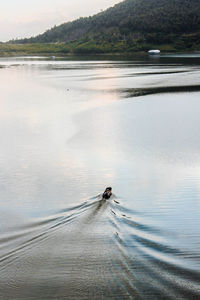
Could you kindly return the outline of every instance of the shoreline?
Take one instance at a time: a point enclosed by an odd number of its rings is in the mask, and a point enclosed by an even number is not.
[[[70,53],[66,54],[60,53],[43,53],[39,52],[35,53],[36,52],[31,53],[21,52],[7,52],[1,53],[0,51],[0,58],[9,57],[35,57],[48,58],[54,60],[54,59],[70,57],[83,57],[81,58],[88,57],[105,57],[110,56],[119,57],[127,57],[140,56],[157,57],[162,56],[162,54],[166,55],[175,54],[179,55],[190,54],[200,54],[200,51],[165,51],[167,52],[162,51],[160,55],[154,56],[156,55],[149,55],[148,52],[141,51],[139,52],[134,52],[130,53],[130,52],[109,53],[105,53],[99,54],[100,53],[88,54],[80,54]]]
[[[93,56],[101,57],[110,56],[119,56],[148,55],[148,50],[153,49],[159,49],[161,52],[161,54],[176,53],[176,54],[185,53],[200,53],[200,49],[195,47],[191,49],[177,49],[172,45],[153,45],[149,44],[141,46],[141,48],[125,48],[115,47],[111,45],[100,50],[99,48],[83,48],[79,53],[78,49],[78,45],[74,44],[61,44],[63,43],[55,44],[16,44],[0,43],[0,57],[28,56],[35,56],[52,57],[68,57],[77,56],[81,57],[86,56],[90,57]]]

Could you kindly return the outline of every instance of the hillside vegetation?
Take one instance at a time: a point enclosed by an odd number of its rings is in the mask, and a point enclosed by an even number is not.
[[[93,53],[116,52],[124,52],[146,50],[152,47],[157,46],[164,50],[183,50],[187,49],[191,50],[200,49],[200,0],[126,0],[109,9],[91,17],[83,18],[54,27],[44,33],[32,38],[13,41],[9,43],[27,44],[42,43],[56,43],[60,44],[60,49],[65,46],[65,50],[74,53]]]

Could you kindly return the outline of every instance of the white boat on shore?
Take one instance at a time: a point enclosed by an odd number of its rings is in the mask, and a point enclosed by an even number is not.
[[[160,55],[160,50],[149,50],[148,53],[150,55]]]

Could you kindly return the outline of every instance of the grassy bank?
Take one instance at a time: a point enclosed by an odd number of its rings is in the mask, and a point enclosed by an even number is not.
[[[159,49],[163,52],[190,51],[200,51],[200,45],[196,45],[193,47],[181,47],[180,43],[174,44],[165,44],[159,45],[147,43],[142,43],[139,41],[130,44],[125,41],[120,41],[113,43],[99,43],[95,41],[91,40],[89,41],[77,41],[66,43],[44,43],[22,44],[12,44],[4,43],[0,44],[0,56],[11,56],[36,55],[41,55],[45,56],[54,55],[80,55],[84,54],[88,55],[93,54],[128,54],[136,52],[145,52],[151,49]]]
[[[66,54],[70,52],[69,49],[66,45],[62,44],[41,44],[37,43],[33,44],[10,44],[2,43],[4,44],[0,44],[0,56],[12,56],[21,55],[19,56],[26,55],[35,55],[39,54],[44,55],[57,54],[59,53]]]

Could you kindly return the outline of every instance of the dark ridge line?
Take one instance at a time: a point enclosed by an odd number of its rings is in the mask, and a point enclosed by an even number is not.
[[[125,89],[121,91],[124,95],[124,98],[128,98],[137,97],[154,94],[169,93],[180,92],[191,92],[200,91],[200,85],[189,85],[187,86],[169,86],[165,87],[147,88],[141,88]]]
[[[183,73],[192,72],[189,70],[181,70],[179,71],[165,71],[161,72],[163,71],[158,72],[160,71],[156,72],[145,72],[147,73],[143,72],[139,73],[135,73],[132,75],[137,75],[141,76],[148,75],[161,75],[176,74]]]
[[[136,77],[145,76],[162,75],[168,75],[173,74],[186,73],[191,71],[167,71],[165,72],[148,72],[134,73],[126,75],[109,76],[96,76],[88,78],[82,80],[90,81],[97,80],[113,79],[120,78],[125,78]],[[88,77],[87,75],[85,76],[81,76],[84,77]],[[78,77],[80,76],[75,76]]]

